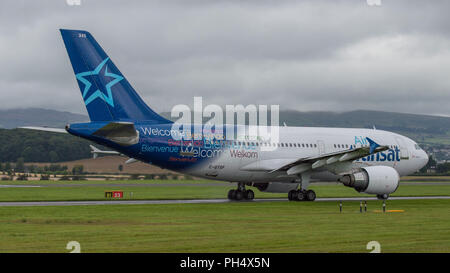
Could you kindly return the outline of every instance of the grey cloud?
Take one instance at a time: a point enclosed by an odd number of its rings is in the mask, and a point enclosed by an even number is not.
[[[450,20],[447,13],[450,8],[448,1],[383,1],[382,7],[369,7],[364,0],[330,1],[130,1],[82,0],[82,6],[70,7],[63,0],[41,1],[3,1],[0,5],[0,91],[2,97],[0,108],[31,107],[44,107],[81,113],[85,111],[58,29],[63,28],[87,29],[92,33],[136,89],[152,107],[159,111],[167,111],[177,103],[192,104],[194,96],[203,96],[206,104],[279,104],[281,109],[342,111],[360,109],[374,109],[392,111],[450,115],[447,105],[450,100],[450,83],[447,75],[450,70]]]

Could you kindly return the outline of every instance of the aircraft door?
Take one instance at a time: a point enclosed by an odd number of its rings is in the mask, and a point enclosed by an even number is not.
[[[323,140],[318,140],[317,143],[318,147],[319,155],[325,154],[325,144]]]
[[[409,152],[407,148],[403,139],[399,137],[396,137],[395,139],[399,147],[400,151],[400,160],[408,160],[409,158]]]

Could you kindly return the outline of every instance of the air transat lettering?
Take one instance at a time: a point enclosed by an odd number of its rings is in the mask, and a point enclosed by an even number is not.
[[[371,156],[364,157],[356,161],[358,161],[371,162],[384,162],[386,161],[391,162],[395,161],[399,162],[400,160],[400,151],[396,146],[395,149],[390,149],[386,151],[370,155]]]
[[[400,156],[398,147],[395,147],[395,149],[390,149],[386,151],[370,155],[357,160],[355,161],[374,162],[384,162],[386,161],[391,162],[396,161],[400,162]],[[369,145],[369,143],[366,138],[367,137],[359,136],[355,136],[355,147],[357,144],[364,145]]]
[[[355,145],[359,144],[361,145],[365,145],[369,144],[366,138],[366,137],[359,136],[355,136]]]

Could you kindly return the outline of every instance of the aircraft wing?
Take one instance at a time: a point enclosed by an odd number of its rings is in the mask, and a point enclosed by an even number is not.
[[[378,144],[371,139],[367,137],[367,139],[370,145],[331,153],[319,155],[318,156],[302,158],[295,160],[289,163],[272,170],[269,172],[282,171],[286,171],[288,175],[298,174],[310,170],[312,170],[329,165],[340,162],[352,161],[363,157],[383,151],[390,149],[388,146],[382,146]]]
[[[21,129],[26,129],[42,131],[52,132],[61,133],[68,133],[65,129],[59,128],[40,127],[35,126],[26,126],[22,127],[17,127]]]

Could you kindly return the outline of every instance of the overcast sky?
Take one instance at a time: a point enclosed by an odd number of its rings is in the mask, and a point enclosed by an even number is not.
[[[193,105],[193,96],[202,96],[205,104],[279,104],[281,110],[318,111],[345,111],[363,109],[443,115],[450,116],[450,1],[382,0],[382,7],[367,6],[366,0],[331,1],[235,0],[181,0],[141,1],[81,0],[81,6],[70,6],[63,0],[26,1],[1,0],[0,8],[0,109],[24,107],[38,107],[82,113],[86,113],[78,87],[58,29],[63,28],[82,29],[90,31],[133,86],[149,105],[157,111],[168,111],[178,103]]]

